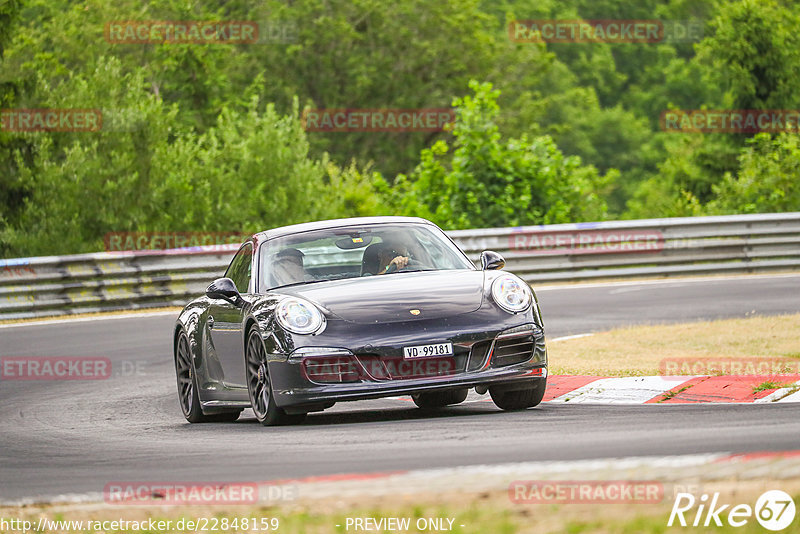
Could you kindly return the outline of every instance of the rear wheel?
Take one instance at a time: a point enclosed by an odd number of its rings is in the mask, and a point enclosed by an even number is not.
[[[541,380],[535,387],[531,388],[507,391],[501,388],[489,388],[490,395],[496,406],[506,411],[521,410],[536,406],[542,402],[546,388],[546,380]]]
[[[272,387],[268,371],[266,352],[260,335],[254,327],[249,334],[245,353],[248,391],[252,408],[257,420],[265,426],[297,424],[302,422],[308,414],[288,414],[275,404]]]
[[[423,393],[412,395],[412,401],[420,408],[429,409],[441,408],[450,405],[462,403],[466,398],[468,393],[468,389],[458,389],[456,390],[449,390]]]
[[[228,422],[235,421],[239,416],[242,410],[234,410],[207,415],[203,413],[198,395],[197,379],[193,364],[187,336],[183,331],[179,337],[176,349],[175,359],[178,393],[180,406],[185,418],[191,423],[218,422]]]

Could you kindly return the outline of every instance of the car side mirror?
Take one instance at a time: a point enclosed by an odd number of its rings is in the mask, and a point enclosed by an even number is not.
[[[234,283],[230,278],[224,277],[215,280],[210,284],[206,290],[206,294],[209,298],[226,300],[235,304],[241,301],[241,296]]]
[[[490,250],[486,250],[481,253],[480,258],[483,271],[484,270],[495,270],[502,269],[505,265],[505,261],[503,257],[498,253]]]

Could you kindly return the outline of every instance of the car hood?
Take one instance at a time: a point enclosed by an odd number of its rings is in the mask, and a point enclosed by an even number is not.
[[[460,270],[444,271],[399,273],[325,282],[282,289],[281,293],[290,294],[307,299],[321,306],[334,315],[346,321],[363,324],[385,323],[442,318],[472,312],[480,307],[483,299],[484,271]],[[419,310],[417,315],[411,310]]]

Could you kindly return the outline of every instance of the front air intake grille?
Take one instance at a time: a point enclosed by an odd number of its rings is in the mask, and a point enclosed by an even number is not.
[[[492,349],[491,360],[493,366],[498,367],[516,364],[528,361],[533,357],[537,339],[543,338],[543,334],[539,328],[534,327],[533,329],[527,332],[522,332],[511,334],[502,334],[498,336]]]
[[[534,344],[533,334],[505,339],[497,341],[494,348],[492,358],[493,365],[498,366],[502,366],[525,362],[533,356]]]

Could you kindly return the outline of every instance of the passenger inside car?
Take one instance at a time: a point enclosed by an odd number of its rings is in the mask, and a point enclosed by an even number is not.
[[[277,254],[272,265],[272,269],[273,285],[276,287],[306,281],[309,277],[306,272],[304,266],[304,254],[299,250],[295,248],[286,248]]]

